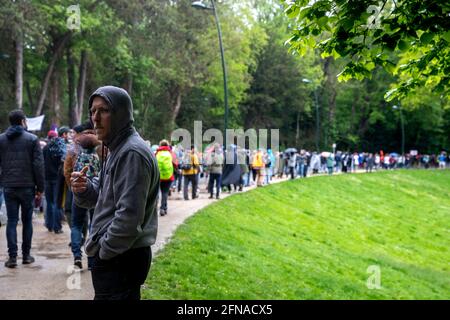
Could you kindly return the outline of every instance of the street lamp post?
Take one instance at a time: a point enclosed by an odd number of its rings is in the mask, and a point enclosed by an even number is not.
[[[400,103],[399,104],[398,106],[396,105],[393,106],[393,109],[396,110],[398,109],[400,114],[401,127],[402,133],[402,140],[401,142],[402,146],[401,148],[402,152],[402,156],[404,156],[405,152],[404,153],[405,145],[405,137],[404,120],[402,110]]]
[[[316,151],[319,152],[319,148],[320,132],[319,130],[320,126],[319,110],[318,97],[317,91],[318,90],[314,89],[314,101],[316,112],[316,133],[315,137]],[[312,83],[312,81],[308,79],[304,78],[301,80],[305,83]]]
[[[225,106],[224,115],[224,146],[226,150],[227,144],[226,134],[228,126],[228,99],[227,76],[226,65],[225,61],[223,44],[222,39],[222,35],[219,18],[218,17],[216,8],[214,0],[211,0],[211,7],[208,6],[201,1],[194,1],[191,6],[198,9],[208,10],[212,10],[214,14],[216,24],[218,32],[219,44],[221,56],[221,60],[223,72],[224,94],[224,102]]]

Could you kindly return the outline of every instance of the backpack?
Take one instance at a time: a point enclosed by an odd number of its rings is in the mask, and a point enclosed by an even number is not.
[[[80,148],[80,151],[75,162],[73,169],[75,172],[79,172],[84,168],[82,167],[88,166],[89,168],[86,174],[87,177],[91,178],[99,175],[100,169],[100,160],[97,153],[94,149],[88,149]]]
[[[168,180],[172,177],[173,173],[173,169],[172,156],[170,152],[166,150],[162,150],[164,151],[159,151],[156,156],[157,161],[159,170],[160,172],[160,179],[163,180]]]

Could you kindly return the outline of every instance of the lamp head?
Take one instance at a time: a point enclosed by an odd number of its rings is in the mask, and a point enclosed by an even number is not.
[[[202,1],[196,1],[192,2],[191,6],[195,8],[204,10],[213,9],[208,6]]]

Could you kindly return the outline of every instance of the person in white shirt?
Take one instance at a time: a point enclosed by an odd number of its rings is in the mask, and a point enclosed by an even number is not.
[[[376,170],[379,169],[380,165],[380,155],[377,153],[375,156],[375,168]]]
[[[390,155],[388,154],[387,153],[384,157],[384,167],[385,169],[389,169],[390,161]]]

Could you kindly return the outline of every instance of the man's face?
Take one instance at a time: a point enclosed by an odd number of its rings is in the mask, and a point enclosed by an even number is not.
[[[104,99],[100,97],[95,97],[92,103],[91,109],[91,119],[94,125],[94,128],[99,140],[106,141],[110,140],[111,128],[111,112],[110,108]]]
[[[68,139],[69,141],[73,140],[76,133],[75,132],[73,129],[71,129],[68,134]]]

